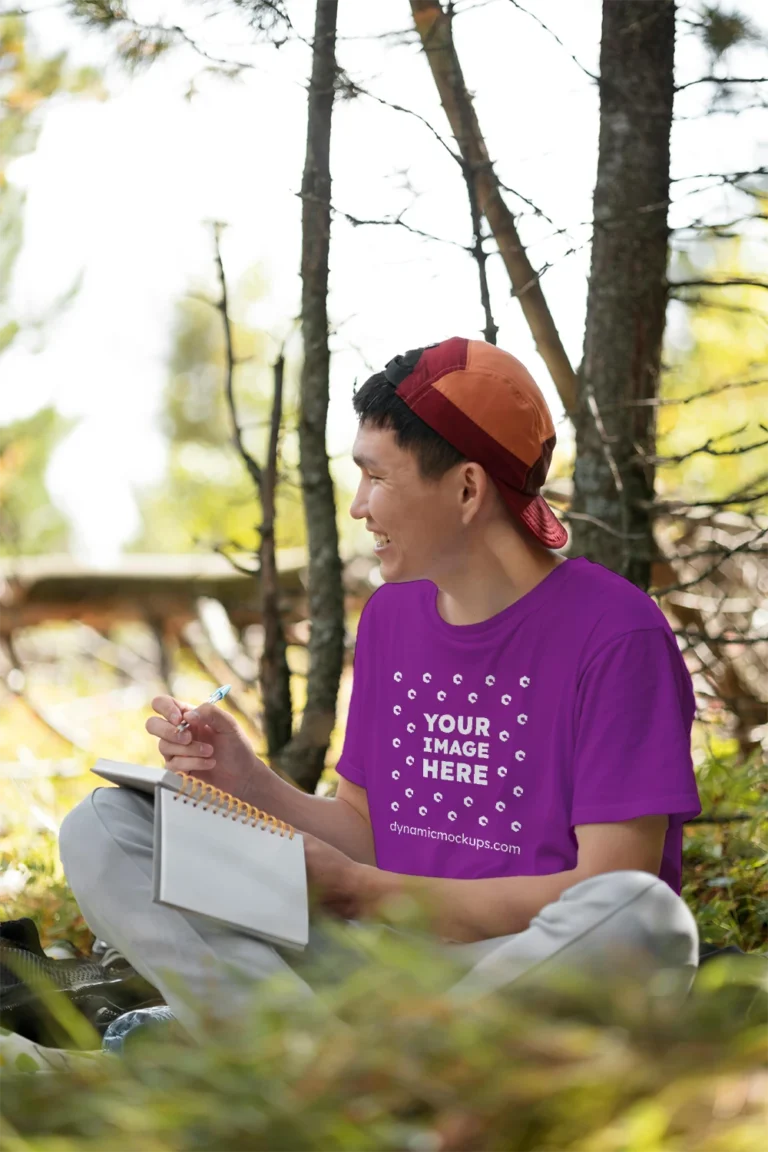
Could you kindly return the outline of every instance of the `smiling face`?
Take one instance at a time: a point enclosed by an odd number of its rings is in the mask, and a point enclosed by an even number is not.
[[[403,582],[424,579],[437,580],[441,572],[450,570],[468,547],[468,528],[485,487],[484,471],[474,464],[464,463],[452,468],[439,479],[424,479],[414,452],[396,445],[394,430],[387,428],[374,428],[362,422],[353,447],[353,457],[361,472],[359,487],[350,509],[353,518],[363,520],[376,541],[375,550],[380,560],[382,577],[387,582]]]

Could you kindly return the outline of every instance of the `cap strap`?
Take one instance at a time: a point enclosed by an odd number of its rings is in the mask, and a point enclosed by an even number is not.
[[[409,350],[403,355],[398,355],[388,362],[384,370],[387,380],[396,387],[413,371],[424,350],[423,348]]]
[[[404,354],[395,357],[387,363],[384,373],[388,381],[396,387],[412,373],[423,353],[427,350],[439,346],[434,343],[424,347],[410,350]]]

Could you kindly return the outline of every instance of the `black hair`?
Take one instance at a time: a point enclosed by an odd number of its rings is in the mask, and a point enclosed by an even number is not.
[[[353,395],[353,406],[361,425],[379,429],[392,429],[397,446],[413,453],[417,461],[422,478],[436,481],[458,464],[466,461],[466,457],[422,420],[396,393],[396,384],[412,369],[423,349],[416,349],[390,363],[386,371],[373,374]],[[395,363],[407,365],[407,370],[395,373],[394,382],[392,368]]]

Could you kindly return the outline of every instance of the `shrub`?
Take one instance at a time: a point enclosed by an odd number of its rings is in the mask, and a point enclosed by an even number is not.
[[[43,1074],[6,1076],[2,1101],[8,1152],[279,1152],[348,1150],[513,1150],[572,1149],[581,1152],[644,1152],[662,1150],[751,1152],[763,1149],[767,998],[764,977],[746,961],[716,961],[700,972],[695,991],[681,1007],[672,1008],[660,987],[634,982],[530,986],[459,1009],[442,991],[447,974],[436,969],[434,956],[394,935],[371,945],[369,963],[309,1003],[295,1003],[295,992],[278,981],[259,990],[247,1015],[225,1028],[209,1020],[202,1045],[173,1032],[136,1034],[122,1057],[106,1056],[96,1069],[65,1076]]]

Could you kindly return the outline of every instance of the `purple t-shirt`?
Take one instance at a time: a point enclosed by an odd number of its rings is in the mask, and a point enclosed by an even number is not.
[[[577,862],[576,826],[662,814],[670,815],[660,875],[677,893],[681,882],[682,822],[701,811],[689,749],[694,700],[691,680],[671,630],[655,602],[628,581],[585,559],[566,560],[529,593],[489,620],[464,626],[444,622],[437,609],[437,587],[429,581],[382,585],[367,602],[358,629],[352,696],[339,774],[367,790],[378,867],[398,873],[464,879],[547,874],[573,869]]]

